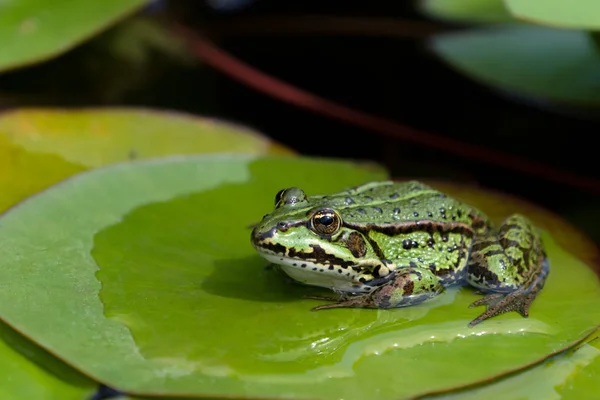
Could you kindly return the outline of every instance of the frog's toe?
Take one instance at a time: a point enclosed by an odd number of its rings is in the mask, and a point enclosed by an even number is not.
[[[314,307],[310,310],[315,311],[317,311],[326,309],[339,308],[348,308],[352,306],[350,305],[345,302],[338,302],[336,303],[326,304]]]
[[[332,301],[335,303],[321,305],[316,307],[312,308],[312,311],[316,311],[325,309],[340,308],[361,308],[365,307],[367,308],[372,306],[372,302],[371,302],[365,297],[359,296],[355,296],[347,298],[343,296],[339,298],[335,298],[322,296],[303,296],[303,298],[328,301]]]
[[[491,294],[474,302],[471,306],[472,307],[483,305],[487,305],[487,310],[468,324],[470,328],[487,319],[509,312],[515,311],[524,317],[529,317],[529,308],[537,294],[526,290],[518,290],[508,294]]]
[[[470,304],[469,308],[473,308],[485,305],[488,307],[493,307],[500,301],[505,297],[505,295],[500,293],[495,293],[493,294],[489,294],[485,295],[485,297],[479,299]],[[477,294],[484,295],[485,293],[486,292],[480,291],[479,291],[475,293]]]
[[[301,297],[305,299],[319,300],[330,301],[339,301],[339,298],[332,297],[328,296],[319,296],[309,295],[305,295]]]

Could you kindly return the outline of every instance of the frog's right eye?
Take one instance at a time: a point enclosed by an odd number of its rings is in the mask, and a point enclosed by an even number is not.
[[[340,228],[342,224],[341,217],[334,210],[330,209],[325,209],[317,211],[312,217],[311,220],[311,229],[316,233],[329,236],[335,234]]]

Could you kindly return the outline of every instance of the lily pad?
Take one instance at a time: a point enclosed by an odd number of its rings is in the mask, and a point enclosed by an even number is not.
[[[149,158],[174,153],[192,153],[224,151],[260,154],[264,153],[291,154],[288,150],[249,129],[214,120],[146,109],[92,109],[71,111],[54,109],[27,109],[2,113],[0,119],[0,213],[25,198],[72,175],[90,168],[134,158]],[[67,374],[56,376],[62,363],[36,346],[4,327],[0,332],[9,332],[0,336],[0,357],[8,371],[0,377],[0,398],[55,398],[60,395],[62,399],[83,398],[83,393],[78,380],[92,382],[72,370]],[[15,351],[10,343],[16,343],[23,351]]]
[[[502,91],[508,91],[520,96],[561,104],[588,107],[600,105],[600,92],[597,87],[600,80],[600,55],[592,38],[587,32],[534,27],[512,27],[467,30],[463,32],[435,35],[430,42],[432,50],[457,70],[473,79]]]
[[[590,347],[594,349],[585,349],[586,353],[591,353],[595,351],[596,355],[590,363],[582,363],[579,365],[577,370],[572,372],[567,382],[559,389],[563,400],[594,398],[600,389],[599,381],[598,377],[600,377],[600,353],[600,340],[598,339],[590,343]]]
[[[195,117],[178,113],[147,109],[113,109],[62,110],[58,109],[23,109],[0,114],[0,205],[0,212],[29,196],[34,194],[65,178],[88,169],[127,160],[159,157],[164,155],[223,152],[261,154],[292,154],[291,151],[250,129],[208,118]]]
[[[516,22],[515,18],[509,13],[503,0],[420,0],[419,7],[423,13],[433,18],[455,22],[468,23],[512,23]]]
[[[505,0],[506,5],[511,13],[516,17],[530,22],[557,27],[566,28],[590,30],[598,30],[600,27],[600,3],[596,0],[572,0],[568,2],[561,0]]]
[[[0,3],[0,41],[2,48],[0,55],[0,71],[7,70],[45,60],[69,50],[93,35],[98,33],[112,24],[142,7],[149,0],[105,0],[101,1],[75,0],[5,0]]]
[[[345,309],[310,312],[316,301],[301,298],[307,294],[324,294],[319,290],[290,283],[266,267],[249,244],[249,226],[272,208],[274,194],[282,187],[298,184],[311,194],[330,192],[373,179],[384,179],[385,173],[377,168],[323,160],[222,156],[180,158],[130,163],[87,172],[62,183],[12,209],[0,221],[0,282],[11,282],[0,291],[0,316],[21,332],[91,376],[131,394],[363,399],[376,393],[379,399],[392,399],[464,384],[527,364],[564,347],[589,332],[600,320],[600,285],[593,271],[581,260],[560,246],[549,231],[542,234],[553,267],[545,288],[532,307],[528,320],[513,312],[469,329],[466,325],[478,311],[467,307],[477,296],[467,288],[453,290],[422,306],[392,310]]]
[[[0,353],[2,360],[0,364],[0,399],[48,399],[79,400],[90,397],[95,391],[97,384],[79,373],[56,358],[29,341],[4,323],[0,323]]]
[[[444,400],[463,399],[467,400],[476,399],[493,399],[498,398],[509,399],[544,399],[593,398],[597,392],[597,384],[577,385],[578,389],[588,388],[577,393],[579,397],[571,397],[570,388],[574,377],[585,376],[582,372],[600,361],[600,350],[587,344],[570,354],[550,359],[540,365],[519,374],[514,374],[491,384],[473,388],[467,391],[457,390],[450,394],[434,396],[418,396],[419,399],[431,399]]]

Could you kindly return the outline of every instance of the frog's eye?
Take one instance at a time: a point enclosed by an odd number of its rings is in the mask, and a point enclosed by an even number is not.
[[[330,209],[324,209],[316,212],[311,219],[311,229],[317,233],[327,235],[332,235],[337,232],[340,228],[342,224],[341,218],[334,210]]]
[[[275,197],[275,209],[283,205],[289,205],[293,206],[298,203],[306,201],[306,195],[302,190],[298,188],[293,187],[291,188],[283,189],[278,192]]]

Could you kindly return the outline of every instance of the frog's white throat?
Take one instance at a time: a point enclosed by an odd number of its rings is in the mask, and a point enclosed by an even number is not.
[[[271,253],[267,251],[261,250],[260,255],[273,264],[279,265],[284,272],[293,279],[301,283],[309,285],[322,287],[341,292],[355,293],[368,292],[372,291],[373,287],[358,282],[357,272],[349,268],[343,269],[338,266],[332,267],[308,261],[290,258],[279,254]]]

